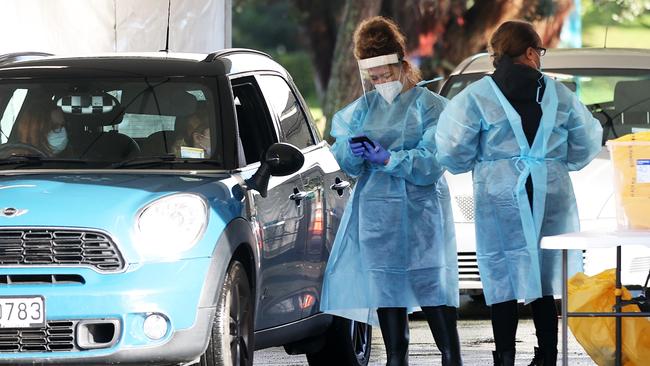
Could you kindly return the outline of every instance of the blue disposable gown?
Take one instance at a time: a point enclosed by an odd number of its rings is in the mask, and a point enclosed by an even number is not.
[[[458,269],[453,220],[449,193],[442,168],[436,159],[435,132],[438,117],[447,100],[421,87],[414,87],[401,94],[390,105],[375,92],[367,94],[336,113],[333,119],[331,135],[337,139],[331,148],[343,171],[358,178],[340,224],[325,273],[321,306],[321,311],[376,325],[376,307],[403,307],[412,308],[441,305],[458,306]],[[376,165],[350,153],[348,138],[362,134],[378,142],[391,153],[387,166]]]
[[[539,243],[542,236],[555,235],[579,230],[579,219],[571,181],[568,172],[581,169],[591,161],[601,149],[602,128],[599,123],[571,91],[560,83],[545,76],[546,88],[541,102],[542,116],[532,147],[528,143],[522,128],[521,118],[491,78],[487,76],[468,87],[452,99],[441,116],[436,136],[439,160],[452,174],[473,170],[473,180],[478,264],[487,305],[515,299],[525,301],[531,301],[544,295],[561,295],[561,251],[540,249]],[[569,274],[582,269],[582,256],[580,251],[569,251]],[[532,211],[524,185],[530,174],[534,187]]]

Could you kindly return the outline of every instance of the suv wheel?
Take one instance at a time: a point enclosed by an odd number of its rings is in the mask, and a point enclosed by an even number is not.
[[[224,365],[231,366],[253,366],[253,303],[251,287],[243,265],[239,261],[233,260],[230,265],[222,287],[212,328],[211,337],[206,351],[201,357],[199,365],[204,366]]]
[[[325,335],[325,344],[321,350],[315,353],[308,353],[307,358],[310,366],[340,365],[349,366],[367,366],[370,356],[372,336],[372,327],[366,324],[339,317],[334,317],[334,321]]]

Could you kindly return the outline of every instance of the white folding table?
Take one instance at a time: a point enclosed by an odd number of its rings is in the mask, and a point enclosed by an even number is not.
[[[622,361],[621,335],[622,331],[622,317],[650,317],[650,313],[637,312],[633,313],[621,311],[621,246],[640,245],[650,247],[650,231],[612,231],[608,232],[589,231],[570,233],[542,238],[541,248],[562,250],[562,359],[562,366],[568,366],[568,345],[567,341],[568,331],[568,317],[616,317],[616,336],[615,365],[620,366]],[[616,246],[616,301],[613,312],[573,312],[569,313],[567,305],[568,297],[567,282],[568,278],[567,271],[567,251],[573,249],[607,248]]]

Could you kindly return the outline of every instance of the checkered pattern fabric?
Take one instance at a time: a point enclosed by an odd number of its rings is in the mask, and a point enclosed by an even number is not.
[[[77,96],[65,96],[58,100],[57,105],[61,108],[64,113],[79,114],[99,114],[111,112],[116,105],[114,99],[109,96],[103,95],[79,95]]]

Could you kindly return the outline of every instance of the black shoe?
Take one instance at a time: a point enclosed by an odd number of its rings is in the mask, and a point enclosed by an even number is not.
[[[381,330],[386,350],[387,358],[387,362],[386,366],[408,366],[408,351],[409,335],[408,320],[406,308],[378,308],[377,312]]]
[[[542,350],[536,346],[534,349],[534,358],[528,366],[555,366],[557,361],[557,350],[555,349]]]
[[[434,307],[421,307],[424,313],[434,338],[437,347],[440,351],[442,356],[442,366],[462,366],[462,362],[459,338],[457,330],[457,311],[455,307],[445,306],[438,306]]]
[[[512,350],[503,351],[501,352],[493,351],[494,366],[514,366],[515,356],[515,351],[514,349]]]

